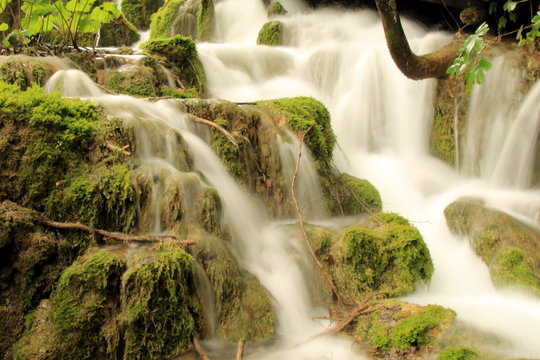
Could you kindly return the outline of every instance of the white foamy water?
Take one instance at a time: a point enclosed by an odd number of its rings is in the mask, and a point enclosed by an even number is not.
[[[331,112],[333,128],[338,138],[339,147],[335,152],[335,162],[342,171],[370,180],[381,192],[385,211],[395,211],[410,219],[419,229],[430,249],[435,265],[435,273],[430,288],[419,292],[409,299],[423,304],[435,303],[450,307],[457,311],[459,319],[504,338],[506,344],[497,350],[511,356],[540,357],[540,301],[536,298],[496,291],[490,281],[488,269],[469,247],[468,240],[451,235],[446,225],[443,210],[448,204],[464,195],[483,198],[487,205],[507,212],[533,224],[538,217],[540,202],[540,192],[530,188],[532,169],[538,129],[540,100],[538,83],[525,97],[516,96],[517,75],[507,69],[502,58],[494,61],[494,68],[488,75],[484,85],[475,87],[471,99],[468,134],[462,154],[462,173],[429,155],[429,138],[433,116],[433,98],[436,80],[413,81],[406,79],[394,65],[387,51],[380,23],[374,11],[348,11],[329,9],[313,12],[303,9],[281,19],[285,25],[284,47],[255,46],[253,41],[259,29],[256,25],[264,23],[259,11],[256,22],[239,14],[243,1],[229,0],[220,3],[229,23],[234,22],[230,16],[236,13],[236,22],[245,22],[243,29],[253,34],[218,36],[219,44],[200,44],[198,48],[208,77],[209,93],[214,97],[238,101],[249,101],[290,96],[313,96],[322,101]],[[413,49],[419,53],[431,51],[451,39],[447,34],[427,31],[421,26],[405,20],[404,27]],[[314,358],[323,358],[316,345],[307,344],[302,348]],[[280,358],[295,359],[294,353],[284,353]]]

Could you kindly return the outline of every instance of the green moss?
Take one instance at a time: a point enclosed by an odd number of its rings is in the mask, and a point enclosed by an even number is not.
[[[205,91],[205,85],[206,81],[203,67],[198,56],[195,43],[189,38],[179,36],[175,36],[171,38],[150,41],[145,43],[144,47],[148,54],[155,55],[163,60],[167,68],[171,68],[175,74],[182,82],[186,89],[195,89],[202,96]]]
[[[12,169],[16,171],[16,175],[7,186],[11,186],[8,197],[17,201],[24,205],[35,204],[48,195],[57,181],[61,180],[63,176],[85,158],[85,154],[90,151],[95,133],[95,124],[99,117],[97,109],[91,102],[68,98],[63,98],[58,94],[45,94],[41,88],[33,87],[23,92],[17,87],[0,83],[0,106],[2,110],[0,121],[7,126],[2,128],[3,136],[10,139],[12,145],[0,162],[3,169]]]
[[[270,18],[278,16],[286,15],[288,12],[284,7],[279,1],[273,1],[268,8],[267,12],[268,18]]]
[[[151,16],[150,32],[150,39],[155,40],[153,39],[167,38],[172,35],[170,32],[171,26],[176,16],[179,7],[184,4],[185,0],[166,0],[163,6],[156,12]]]
[[[496,255],[490,268],[491,268],[492,280],[497,287],[515,286],[532,289],[538,288],[538,279],[535,277],[531,267],[527,262],[527,260],[522,250],[510,247],[502,250]]]
[[[463,347],[458,347],[454,348],[450,348],[446,349],[439,354],[437,360],[474,360],[478,358],[476,350],[471,348]]]
[[[197,17],[197,40],[202,41],[206,41],[210,39],[214,31],[214,27],[215,11],[213,0],[200,0],[200,8]]]
[[[109,337],[106,329],[110,318],[114,313],[120,290],[121,275],[125,269],[125,264],[122,259],[106,251],[92,250],[65,270],[59,280],[56,288],[53,292],[48,306],[47,315],[41,317],[42,321],[35,323],[33,328],[25,334],[16,347],[15,354],[15,359],[51,359],[60,355],[63,359],[91,359],[96,357],[113,356],[117,343]]]
[[[136,210],[133,187],[128,169],[123,165],[116,165],[110,168],[102,166],[94,169],[91,174],[79,176],[63,183],[61,189],[54,191],[48,199],[47,212],[56,218],[62,216],[68,218],[73,218],[95,227],[125,232],[129,232],[136,223]],[[56,214],[60,210],[62,214]]]
[[[413,292],[417,283],[429,281],[433,272],[433,266],[428,249],[417,229],[409,224],[407,220],[396,214],[377,214],[358,226],[354,226],[347,228],[341,232],[332,249],[332,255],[337,264],[331,269],[334,280],[344,296],[354,299],[360,297],[362,293],[377,291],[384,291],[390,296],[398,296]]]
[[[492,280],[495,286],[500,287],[514,286],[531,292],[540,296],[540,235],[535,231],[516,219],[498,210],[486,208],[480,201],[472,199],[461,199],[449,205],[445,210],[445,216],[449,227],[454,233],[468,237],[474,250],[489,267]]]
[[[240,149],[232,144],[231,141],[222,133],[220,132],[215,134],[213,143],[211,144],[216,152],[229,172],[236,177],[240,177],[244,169],[244,165],[240,162],[241,158]],[[230,124],[228,120],[219,118],[214,121],[214,122],[222,127],[226,130],[230,131]]]
[[[14,57],[0,64],[0,81],[2,81],[19,86],[23,91],[35,84],[43,86],[49,74],[47,70],[43,66],[36,62],[23,57]]]
[[[122,11],[127,19],[134,25],[138,28],[145,30],[149,29],[150,23],[151,15],[155,13],[165,2],[162,0],[122,0]]]
[[[157,77],[155,75],[153,69],[143,66],[138,66],[131,69],[116,72],[112,74],[107,83],[107,87],[116,93],[126,94],[136,96],[145,97],[160,96],[161,94]]]
[[[378,190],[368,181],[364,179],[360,179],[344,173],[340,175],[340,180],[345,184],[346,192],[344,195],[345,199],[341,204],[345,213],[350,214],[358,214],[364,212],[369,212],[373,213],[382,211],[382,201]]]
[[[146,359],[167,358],[189,348],[195,331],[196,320],[198,316],[195,300],[192,296],[195,292],[193,286],[193,258],[178,246],[173,244],[164,243],[156,246],[154,250],[137,256],[133,259],[134,265],[123,275],[123,308],[120,317],[122,326],[125,330],[124,337],[124,359]]]
[[[109,23],[103,25],[100,30],[99,46],[108,47],[113,46],[117,47],[122,46],[130,46],[140,40],[140,35],[135,26],[123,15]]]
[[[416,354],[439,345],[455,320],[456,315],[454,311],[437,305],[421,306],[392,299],[382,300],[379,304],[380,309],[367,316],[359,318],[354,332],[359,338],[377,351],[379,358],[393,357],[404,358],[410,358],[408,354]]]
[[[416,313],[399,320],[392,330],[391,337],[391,343],[393,348],[400,350],[406,350],[411,348],[430,345],[435,337],[432,333],[441,327],[442,323],[452,322],[456,315],[452,310],[436,305],[428,305]]]
[[[315,160],[328,165],[332,158],[333,149],[335,144],[335,136],[331,127],[330,118],[330,114],[323,104],[314,98],[306,97],[298,97],[294,98],[285,98],[258,102],[257,105],[267,109],[271,112],[278,112],[291,130],[300,136],[310,129],[304,140],[313,155]]]
[[[270,21],[264,24],[258,34],[257,44],[261,45],[265,45],[274,46],[282,45],[282,34],[284,25],[282,21]]]
[[[276,332],[276,320],[269,295],[254,276],[244,271],[240,270],[238,262],[225,243],[215,237],[206,235],[197,239],[196,243],[191,249],[194,256],[204,269],[212,286],[216,300],[217,320],[217,336],[230,341],[253,340],[271,337]]]

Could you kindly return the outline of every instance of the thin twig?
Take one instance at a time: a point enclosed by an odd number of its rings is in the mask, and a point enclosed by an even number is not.
[[[111,150],[114,151],[122,153],[122,154],[127,156],[131,156],[131,153],[125,149],[129,148],[129,145],[127,145],[121,148],[118,146],[108,141],[106,143],[106,147]]]
[[[111,239],[127,242],[154,242],[171,241],[179,244],[184,247],[195,244],[195,241],[185,240],[180,240],[172,235],[131,235],[123,233],[111,232],[105,230],[92,228],[92,227],[79,223],[61,222],[57,222],[44,219],[40,220],[41,224],[58,229],[79,230],[93,234],[95,233]]]
[[[329,274],[325,271],[322,264],[318,258],[312,246],[308,236],[306,232],[303,214],[299,206],[295,193],[295,185],[296,179],[298,172],[301,154],[301,150],[304,139],[306,135],[311,129],[311,127],[305,131],[301,138],[299,144],[298,156],[294,173],[291,186],[292,195],[295,206],[299,219],[299,221],[303,236],[309,251],[312,257],[316,263],[319,269],[322,273],[325,279],[328,283],[337,299],[339,305],[344,305],[344,302],[337,288]]]

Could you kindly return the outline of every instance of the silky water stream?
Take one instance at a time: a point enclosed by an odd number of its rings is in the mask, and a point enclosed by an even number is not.
[[[493,349],[511,356],[540,357],[540,300],[521,294],[496,291],[491,282],[487,268],[472,250],[467,240],[451,235],[442,212],[446,206],[460,197],[469,196],[483,199],[486,205],[509,213],[537,229],[540,203],[540,191],[531,187],[540,112],[540,86],[537,82],[525,97],[518,90],[518,74],[505,65],[504,57],[497,58],[483,85],[475,87],[471,95],[467,134],[456,170],[429,154],[429,139],[433,115],[433,98],[436,80],[410,81],[397,70],[387,51],[381,24],[376,13],[370,10],[355,11],[331,8],[314,11],[308,10],[301,0],[287,0],[289,14],[277,18],[284,23],[283,47],[255,46],[256,35],[265,19],[264,7],[251,10],[260,12],[248,17],[242,16],[247,0],[223,0],[216,5],[218,27],[214,43],[199,44],[198,49],[208,77],[208,87],[212,97],[242,102],[291,96],[312,96],[322,101],[331,112],[333,128],[339,142],[333,158],[340,170],[371,181],[381,192],[384,210],[397,212],[408,218],[418,227],[430,249],[436,268],[430,288],[421,290],[407,300],[423,304],[434,303],[450,307],[457,311],[458,319],[501,337],[504,341]],[[425,54],[451,39],[447,34],[428,31],[418,24],[404,20],[404,27],[414,51]]]
[[[330,111],[339,146],[335,151],[334,161],[342,171],[371,181],[381,192],[385,211],[395,211],[410,219],[419,229],[430,249],[436,268],[430,288],[419,291],[407,300],[423,304],[435,303],[450,307],[457,311],[460,320],[500,336],[506,341],[495,350],[511,356],[540,357],[540,301],[521,294],[501,293],[493,288],[486,267],[471,250],[467,240],[450,235],[442,211],[452,201],[463,196],[481,197],[490,206],[509,212],[534,226],[540,203],[540,192],[529,187],[534,145],[536,140],[540,97],[540,85],[535,85],[526,98],[514,98],[510,101],[493,101],[495,92],[502,99],[509,98],[502,91],[512,86],[514,79],[499,59],[483,86],[475,88],[472,95],[469,125],[477,119],[498,116],[497,124],[489,128],[468,129],[468,134],[479,134],[481,141],[465,143],[461,169],[454,169],[431,156],[428,144],[433,110],[432,99],[436,84],[434,80],[416,82],[405,79],[395,67],[387,51],[378,17],[373,11],[328,9],[311,11],[299,0],[282,1],[290,12],[279,20],[285,23],[284,47],[256,46],[255,41],[260,27],[267,19],[262,1],[244,0],[222,0],[216,4],[216,42],[199,44],[198,49],[207,75],[210,97],[242,102],[290,96],[312,96],[322,101]],[[230,230],[233,249],[243,267],[256,275],[272,297],[279,323],[277,341],[269,347],[256,349],[247,354],[248,359],[365,359],[363,355],[353,352],[350,341],[332,336],[310,338],[327,327],[328,322],[311,320],[326,311],[313,306],[306,276],[297,260],[305,256],[300,247],[292,243],[255,199],[234,182],[197,129],[172,101],[150,102],[125,96],[106,95],[79,71],[58,71],[48,83],[48,90],[61,90],[67,96],[87,97],[104,106],[110,114],[123,118],[135,128],[141,167],[159,179],[154,186],[185,176],[195,177],[200,187],[213,186],[219,194],[224,210],[223,221]],[[405,21],[405,29],[415,51],[426,52],[448,40],[448,34],[427,31],[417,24]],[[317,184],[311,182],[310,165],[303,163],[299,183],[306,193],[302,197],[317,219],[323,218]],[[171,153],[176,137],[179,133],[193,154],[195,171],[186,173]],[[295,147],[288,141],[279,141],[282,163],[293,162]],[[160,199],[157,195],[153,200],[152,232],[160,232]],[[333,219],[324,219],[330,225]]]

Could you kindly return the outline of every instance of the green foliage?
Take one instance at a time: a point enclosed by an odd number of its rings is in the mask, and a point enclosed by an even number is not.
[[[119,17],[121,13],[116,7],[116,4],[111,2],[103,2],[95,7],[94,5],[97,0],[72,0],[65,2],[61,0],[24,0],[20,8],[24,14],[19,29],[12,29],[12,32],[4,38],[4,45],[9,46],[24,45],[29,43],[30,36],[35,35],[41,35],[53,31],[58,31],[63,39],[63,45],[66,46],[70,44],[77,48],[77,43],[82,33],[96,34],[100,30],[101,26]],[[1,28],[5,28],[4,24]]]
[[[282,33],[284,24],[280,21],[269,21],[263,25],[259,32],[257,40],[257,44],[262,45],[276,46],[281,45]]]
[[[466,90],[469,91],[474,84],[482,84],[485,77],[485,71],[489,70],[492,66],[491,62],[484,58],[479,57],[485,48],[484,36],[489,32],[489,27],[486,23],[482,23],[472,35],[468,36],[463,45],[457,52],[457,56],[454,60],[453,64],[447,69],[447,74],[454,76],[464,75],[466,79]]]
[[[516,37],[518,41],[518,45],[521,46],[527,45],[532,48],[536,48],[538,38],[540,38],[540,12],[539,10],[532,19],[531,28],[527,33],[525,37],[523,37],[523,33],[524,27],[523,29],[523,25],[518,32]]]
[[[182,350],[187,350],[191,345],[191,341],[195,331],[195,320],[198,316],[195,307],[193,283],[194,259],[179,246],[174,244],[164,243],[156,246],[153,250],[136,256],[133,260],[133,265],[123,276],[124,293],[123,298],[123,311],[120,318],[125,332],[125,341],[124,359],[165,359],[177,354]]]
[[[466,347],[457,347],[451,348],[446,349],[439,354],[437,360],[474,360],[478,358],[477,353],[474,349]]]

